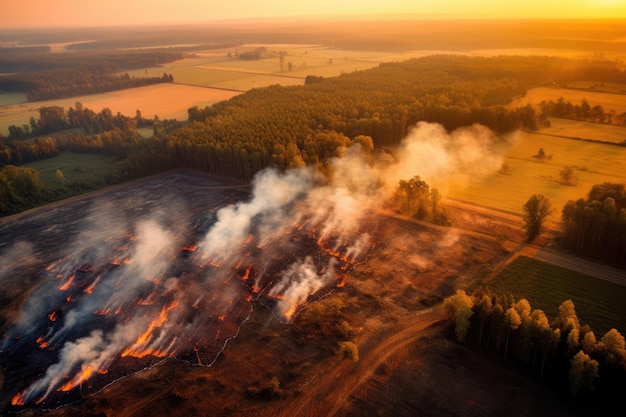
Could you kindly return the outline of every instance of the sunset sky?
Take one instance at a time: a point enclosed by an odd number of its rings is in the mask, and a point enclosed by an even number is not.
[[[421,17],[486,18],[626,18],[626,0],[444,0],[430,1],[408,0],[325,0],[307,1],[281,0],[233,0],[221,1],[199,0],[177,0],[173,1],[149,0],[113,0],[101,1],[79,0],[0,0],[0,28],[79,26],[103,26],[137,24],[194,23],[246,18],[317,16],[340,16],[355,15],[378,16],[385,14],[416,14]]]

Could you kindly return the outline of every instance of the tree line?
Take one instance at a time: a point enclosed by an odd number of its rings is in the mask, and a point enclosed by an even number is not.
[[[622,411],[622,389],[626,380],[626,342],[620,332],[613,328],[599,338],[588,325],[581,324],[576,314],[574,303],[569,299],[560,304],[557,316],[551,319],[540,309],[533,309],[527,300],[493,293],[482,287],[478,287],[469,295],[462,289],[444,300],[444,305],[450,313],[454,324],[454,332],[460,342],[470,340],[480,348],[497,353],[523,366],[528,373],[563,390],[568,390],[572,396],[593,401],[609,409],[617,404]]]
[[[151,67],[183,58],[182,53],[162,51],[136,51],[130,52],[118,51],[118,52],[39,54],[0,54],[0,72],[9,74],[0,77],[0,91],[24,92],[29,101],[33,101],[99,93],[104,92],[165,82],[173,82],[172,74],[165,74],[161,77],[132,77],[126,73],[118,74],[125,70]]]
[[[593,186],[585,199],[571,200],[567,202],[562,211],[563,229],[560,243],[563,247],[581,255],[591,256],[626,268],[626,185],[618,183],[603,183]]]
[[[102,69],[71,68],[43,70],[15,75],[5,78],[0,78],[0,90],[25,92],[28,101],[36,101],[53,99],[100,93],[160,83],[173,82],[173,75],[164,73],[162,77],[132,77],[127,73],[119,75]]]
[[[9,138],[0,137],[0,167],[9,164],[19,165],[53,157],[64,151],[103,153],[113,155],[123,158],[128,147],[137,144],[141,139],[136,130],[136,126],[150,126],[155,122],[143,118],[138,110],[134,118],[118,113],[114,115],[108,107],[97,113],[90,109],[83,107],[82,103],[76,102],[75,107],[71,107],[67,110],[59,106],[43,106],[39,108],[39,119],[31,118],[30,124],[19,127],[13,125],[9,127]],[[64,129],[74,129],[73,131],[60,134]]]
[[[513,98],[524,94],[528,88],[564,74],[561,69],[581,65],[578,61],[547,57],[496,57],[486,58],[446,55],[425,57],[398,63],[385,63],[374,69],[320,79],[302,86],[273,86],[251,90],[232,99],[202,108],[189,108],[187,122],[154,120],[154,137],[140,140],[134,131],[139,119],[113,114],[106,109],[99,113],[80,108],[65,110],[51,106],[40,110],[40,118],[27,125],[13,127],[9,141],[1,139],[3,163],[18,164],[50,156],[65,149],[79,149],[83,151],[110,152],[125,158],[130,175],[142,175],[172,168],[190,168],[242,180],[249,180],[259,171],[270,165],[282,169],[310,164],[325,169],[328,159],[338,155],[338,149],[365,138],[374,149],[397,146],[418,121],[436,122],[451,130],[476,123],[482,124],[501,134],[518,128],[537,129],[539,118],[532,106],[510,107]],[[47,138],[33,138],[26,141],[14,140],[49,134],[63,127],[81,127],[84,131],[63,135],[65,139],[53,139],[56,149]]]
[[[569,101],[565,101],[562,96],[556,100],[542,101],[540,104],[540,118],[543,125],[548,125],[547,116],[600,123],[615,124],[626,126],[626,112],[617,115],[614,110],[607,111],[600,105],[590,105],[586,99],[582,99],[580,104],[573,104]]]

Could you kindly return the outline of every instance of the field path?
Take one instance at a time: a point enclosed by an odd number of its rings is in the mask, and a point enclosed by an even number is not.
[[[349,409],[351,395],[360,389],[364,389],[367,382],[380,366],[397,354],[401,354],[410,345],[419,339],[441,331],[441,326],[434,325],[445,320],[446,315],[442,307],[438,306],[411,313],[400,322],[382,328],[359,343],[359,360],[355,362],[348,360],[341,361],[326,373],[315,375],[300,387],[302,394],[287,403],[278,415],[282,417],[313,417],[322,416],[329,417],[345,415]]]
[[[511,251],[511,255],[493,269],[496,274],[500,268],[510,263],[519,256],[525,256],[611,282],[626,286],[626,271],[574,255],[555,247],[549,247],[541,243],[527,243],[522,239],[516,239],[512,233],[507,240],[503,243],[503,247]],[[493,209],[464,202],[446,200],[446,207],[453,206],[467,212],[472,212],[483,218],[485,222],[485,226],[479,230],[479,233],[489,235],[489,228],[495,228],[495,224],[506,225],[514,229],[520,229],[522,222],[521,216],[515,214]],[[555,222],[547,222],[545,234],[554,235],[559,229],[559,225]],[[473,226],[478,225],[474,222],[465,224],[459,229],[463,233],[477,233]],[[497,237],[497,232],[492,230],[491,235]]]
[[[494,267],[494,274],[497,274],[500,269],[513,261],[519,256],[525,256],[575,271],[620,285],[626,286],[626,271],[574,255],[555,247],[549,247],[542,243],[526,243],[520,231],[522,222],[522,216],[469,203],[452,200],[445,200],[445,207],[460,210],[469,217],[454,228],[460,233],[490,239],[499,239],[502,226],[518,232],[507,234],[507,239],[502,243],[504,248],[511,252],[510,256]],[[443,230],[450,230],[449,227],[439,226],[390,212],[380,212],[389,216],[411,222],[415,222],[434,229]],[[553,235],[559,231],[559,225],[555,222],[547,222],[545,235]]]

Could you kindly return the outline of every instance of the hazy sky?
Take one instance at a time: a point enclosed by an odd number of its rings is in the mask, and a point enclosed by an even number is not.
[[[384,0],[233,0],[15,0],[0,0],[0,28],[76,26],[107,26],[111,25],[207,22],[214,20],[269,17],[306,16],[380,15],[385,13],[402,14],[416,13],[427,17],[508,18],[626,18],[626,0]]]

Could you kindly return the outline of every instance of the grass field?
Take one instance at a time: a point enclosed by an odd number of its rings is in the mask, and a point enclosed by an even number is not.
[[[175,82],[183,84],[230,89],[242,92],[254,88],[276,84],[283,85],[302,85],[307,75],[331,77],[346,73],[373,68],[384,62],[405,60],[413,57],[427,55],[433,52],[411,52],[404,54],[367,51],[348,51],[313,45],[270,44],[272,45],[251,44],[228,49],[197,52],[194,58],[188,58],[161,66],[132,71],[128,74],[138,77],[148,77],[160,76],[165,72],[173,75]],[[242,60],[234,58],[235,54],[253,50],[259,47],[264,47],[276,56],[257,60]],[[278,53],[280,51],[287,52],[281,69]],[[291,62],[291,71],[288,69]],[[229,58],[229,52],[233,57]]]
[[[626,142],[626,127],[610,125],[602,125],[595,123],[574,120],[554,118],[550,118],[551,126],[548,128],[541,128],[540,133],[545,134],[580,138],[581,139],[598,141],[616,143]]]
[[[98,184],[102,185],[103,180],[115,169],[116,161],[110,157],[99,154],[67,153],[63,153],[53,158],[26,164],[23,166],[37,169],[41,180],[44,184],[45,189],[53,193],[62,188],[56,176],[56,170],[61,170],[67,184],[75,184],[80,188],[87,188],[86,186],[90,184]]]
[[[598,339],[612,328],[616,328],[621,334],[626,334],[626,304],[622,301],[626,300],[626,287],[592,277],[563,268],[526,257],[518,257],[494,278],[485,283],[493,293],[512,293],[516,300],[526,298],[534,309],[538,308],[544,310],[550,320],[558,314],[558,306],[564,301],[570,299],[574,302],[578,318],[582,324],[588,324],[594,332]]]
[[[504,155],[503,162],[509,165],[511,173],[506,175],[495,172],[465,187],[451,185],[447,197],[466,201],[515,213],[521,214],[523,205],[532,194],[539,193],[549,197],[556,211],[550,220],[559,222],[561,209],[567,201],[585,197],[593,185],[608,182],[626,183],[626,147],[561,138],[539,134],[523,133],[513,146]],[[561,169],[566,166],[577,166],[578,185],[568,186],[559,183]],[[543,148],[547,155],[552,155],[552,160],[539,160],[533,157],[539,148]]]
[[[575,105],[581,103],[583,99],[587,100],[591,107],[598,105],[602,106],[605,112],[613,110],[618,114],[626,112],[626,95],[602,92],[589,91],[557,87],[539,87],[528,90],[525,96],[514,101],[510,106],[513,107],[523,106],[527,104],[538,106],[542,101],[557,100],[561,97],[566,101],[568,101]],[[622,86],[622,89],[626,90],[626,86]]]
[[[0,131],[7,136],[9,125],[17,125],[28,124],[31,117],[39,118],[38,109],[43,106],[60,106],[65,108],[74,107],[76,102],[80,102],[86,107],[98,112],[107,107],[111,109],[114,115],[118,112],[128,116],[135,116],[136,110],[140,110],[144,118],[153,118],[156,114],[161,119],[170,119],[187,120],[187,109],[196,105],[203,107],[230,98],[238,94],[237,92],[168,83],[116,91],[108,93],[45,101],[24,103],[4,106],[0,106]]]

